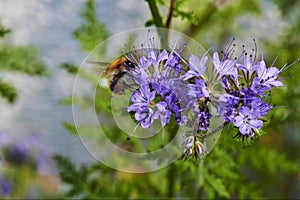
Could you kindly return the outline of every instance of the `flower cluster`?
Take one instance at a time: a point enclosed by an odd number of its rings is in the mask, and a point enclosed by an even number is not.
[[[284,85],[277,79],[279,74],[284,69],[280,70],[272,66],[267,68],[264,60],[256,61],[256,50],[253,51],[253,54],[249,55],[243,50],[242,56],[238,59],[232,59],[228,56],[231,52],[225,52],[223,57],[220,61],[218,54],[214,52],[213,59],[214,68],[219,72],[223,71],[220,77],[221,84],[225,91],[224,93],[219,95],[218,103],[218,112],[226,123],[233,123],[239,130],[239,134],[236,136],[249,137],[253,137],[263,126],[263,122],[262,118],[272,109],[272,105],[265,100],[269,91],[270,92],[273,87],[278,87]]]
[[[170,53],[166,50],[161,50],[154,47],[148,48],[142,48],[143,56],[135,50],[135,52],[127,54],[128,60],[135,61],[136,67],[129,72],[135,82],[138,86],[131,96],[130,101],[127,111],[133,114],[135,120],[144,128],[150,127],[155,120],[160,120],[162,127],[169,123],[172,116],[179,126],[190,124],[197,124],[197,130],[202,130],[207,131],[209,128],[209,121],[212,117],[205,104],[201,109],[198,105],[199,99],[209,99],[209,92],[207,91],[205,82],[202,76],[205,74],[208,57],[204,55],[201,59],[197,56],[191,55],[187,61],[179,55],[184,48],[184,45],[178,49],[173,49]],[[192,119],[189,119],[188,112],[192,109],[194,110]]]
[[[182,70],[183,66],[181,63],[181,58],[174,53],[169,53],[165,50],[161,51],[154,48],[149,49],[143,49],[148,53],[138,58],[137,67],[130,73],[135,77],[134,81],[140,87],[132,93],[130,100],[132,104],[127,108],[128,112],[134,113],[135,120],[144,128],[150,127],[154,120],[159,119],[161,122],[162,127],[169,123],[172,115],[173,115],[178,125],[182,125],[186,123],[186,116],[182,113],[181,104],[185,102],[180,98],[184,92],[182,86],[182,82],[178,77]],[[131,55],[131,57],[139,55]]]
[[[273,87],[278,87],[284,85],[278,79],[279,75],[286,67],[280,70],[273,66],[267,68],[265,62],[262,57],[259,61],[256,61],[257,50],[255,40],[254,43],[255,48],[249,55],[245,50],[243,45],[241,54],[236,58],[232,58],[235,51],[236,46],[231,43],[223,54],[221,60],[217,52],[213,52],[213,58],[209,59],[208,52],[205,52],[202,56],[190,54],[189,58],[184,58],[182,52],[186,50],[186,43],[179,47],[171,47],[167,50],[154,47],[154,39],[150,41],[147,47],[142,45],[140,50],[135,49],[124,56],[135,65],[127,73],[127,81],[132,82],[135,86],[131,93],[129,104],[127,110],[138,124],[143,128],[149,128],[155,120],[159,120],[163,128],[174,119],[178,126],[188,126],[193,128],[194,134],[186,139],[184,143],[184,155],[189,156],[194,155],[198,156],[206,152],[200,140],[195,140],[195,135],[206,135],[211,129],[211,120],[215,117],[221,117],[225,123],[232,123],[238,130],[240,136],[248,138],[252,138],[263,126],[263,118],[273,107],[267,100],[267,95]],[[223,91],[214,91],[214,85],[219,85]],[[217,111],[215,114],[210,111],[212,105]],[[209,69],[212,73],[207,72]]]

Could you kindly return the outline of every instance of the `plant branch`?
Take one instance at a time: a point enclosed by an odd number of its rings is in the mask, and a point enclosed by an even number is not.
[[[175,0],[170,0],[170,4],[169,11],[166,22],[165,23],[165,27],[168,28],[170,27],[170,25],[173,14],[175,4]]]

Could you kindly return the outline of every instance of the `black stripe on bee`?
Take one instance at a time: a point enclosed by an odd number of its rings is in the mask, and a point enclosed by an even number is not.
[[[124,71],[114,74],[110,84],[110,90],[113,91],[114,91],[115,88],[119,81],[123,81],[121,80],[122,76],[124,76],[126,73],[126,71]]]

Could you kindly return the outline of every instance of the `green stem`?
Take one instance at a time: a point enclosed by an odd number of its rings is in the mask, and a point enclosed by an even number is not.
[[[174,161],[173,163],[168,166],[168,169],[166,173],[167,185],[167,196],[168,198],[172,198],[174,195],[174,188],[177,174],[176,173],[176,165]],[[176,135],[178,131],[179,127],[174,120],[172,125],[171,123],[170,126],[167,127],[168,135],[169,135],[168,140],[170,142],[173,140]]]
[[[168,186],[167,196],[168,198],[172,198],[174,195],[174,191],[175,179],[176,167],[174,163],[173,163],[169,166],[167,174]]]
[[[147,1],[152,15],[153,21],[154,23],[157,28],[157,32],[160,36],[161,38],[160,43],[161,41],[161,49],[168,49],[168,30],[164,29],[160,29],[165,27],[163,23],[162,18],[160,14],[155,0],[145,0]]]
[[[154,0],[146,0],[148,3],[153,19],[153,21],[156,27],[164,27],[162,20],[162,18],[159,13],[158,6],[157,8],[156,1]]]

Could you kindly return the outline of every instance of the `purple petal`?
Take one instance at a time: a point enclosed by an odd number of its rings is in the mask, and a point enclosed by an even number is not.
[[[246,106],[242,106],[239,110],[239,115],[244,117],[250,115],[251,113],[250,108]]]
[[[263,124],[264,123],[260,120],[255,119],[251,120],[250,119],[249,124],[254,128],[258,128],[256,129],[262,128]]]
[[[157,60],[156,61],[157,63],[165,60],[168,59],[169,54],[168,53],[166,50],[163,50],[158,56]]]

